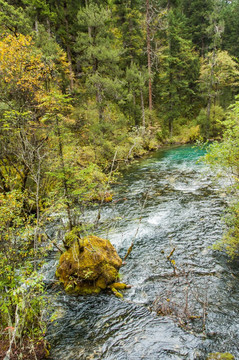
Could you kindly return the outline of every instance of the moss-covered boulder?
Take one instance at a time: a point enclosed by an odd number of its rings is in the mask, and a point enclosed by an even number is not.
[[[81,295],[99,293],[99,292],[115,282],[118,276],[118,271],[122,263],[122,261],[112,244],[107,240],[94,236],[89,236],[89,237],[76,241],[73,244],[66,252],[61,255],[56,273],[57,276],[67,292],[73,293]]]

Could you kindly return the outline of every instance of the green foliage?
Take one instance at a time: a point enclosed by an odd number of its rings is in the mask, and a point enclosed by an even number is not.
[[[41,276],[34,271],[34,264],[38,257],[42,256],[41,251],[36,248],[33,243],[33,239],[31,235],[35,228],[33,218],[25,218],[22,213],[24,199],[24,195],[15,190],[6,194],[0,194],[0,242],[1,246],[0,257],[0,315],[1,331],[5,330],[6,338],[9,331],[9,338],[14,340],[20,350],[23,339],[28,338],[32,339],[33,343],[39,341],[43,336],[46,330],[46,325],[42,316],[42,312],[45,305],[43,284]]]
[[[87,91],[87,95],[95,96],[99,115],[99,120],[103,122],[104,116],[103,112],[105,105],[105,99],[116,101],[122,100],[123,92],[122,82],[117,78],[120,74],[118,65],[119,59],[119,50],[117,47],[117,42],[109,26],[111,17],[108,9],[94,3],[91,3],[84,8],[82,8],[78,13],[78,23],[80,28],[77,39],[75,48],[78,54],[78,60],[81,64],[82,71],[84,75],[85,84]]]
[[[179,11],[173,9],[168,12],[167,19],[168,22],[166,34],[162,49],[159,53],[159,60],[161,64],[161,68],[158,74],[158,91],[162,103],[160,109],[163,112],[161,116],[165,119],[165,125],[169,128],[169,132],[172,137],[173,131],[173,123],[179,118],[183,116],[188,116],[193,114],[193,107],[189,105],[195,101],[195,97],[196,85],[195,81],[198,77],[199,65],[199,59],[198,55],[195,51],[191,42],[184,30],[185,26],[185,20]]]
[[[237,177],[239,172],[239,161],[238,163],[239,155],[239,125],[238,121],[239,107],[239,103],[237,100],[231,108],[227,115],[227,120],[224,121],[224,125],[225,129],[223,136],[223,142],[220,143],[216,142],[209,147],[209,152],[206,156],[206,159],[211,165],[219,167],[223,170],[226,175],[229,169],[232,176],[238,181]]]
[[[4,30],[11,33],[15,35],[19,33],[26,34],[30,34],[31,32],[31,28],[30,21],[28,17],[21,7],[16,8],[12,5],[10,5],[8,1],[0,0],[0,29]]]
[[[192,40],[194,44],[203,56],[205,51],[209,45],[211,40],[208,31],[209,23],[210,25],[209,19],[214,7],[214,0],[193,0],[195,1],[187,0],[182,0],[181,2],[184,14],[186,15],[187,21],[187,31],[189,31],[192,37]]]
[[[149,1],[148,12],[146,4],[140,0],[128,1],[89,1],[81,2],[74,0],[58,1],[32,0],[6,1],[0,0],[0,203],[0,240],[1,244],[0,263],[0,303],[2,308],[1,321],[5,327],[18,325],[17,336],[39,337],[44,328],[41,318],[42,283],[34,271],[39,265],[39,259],[46,250],[41,242],[41,228],[49,214],[66,212],[68,219],[68,227],[73,230],[75,209],[90,201],[111,201],[110,185],[118,174],[119,166],[158,147],[164,140],[183,143],[195,141],[206,135],[212,139],[224,135],[222,144],[215,143],[207,157],[208,163],[219,164],[226,174],[229,168],[234,183],[233,190],[236,194],[238,190],[239,134],[238,128],[239,104],[235,104],[225,121],[225,109],[238,91],[238,60],[231,55],[238,56],[238,21],[236,17],[239,1],[224,1],[223,9],[218,4],[223,2],[200,0]],[[223,246],[232,257],[238,255],[238,205],[235,200],[226,215],[228,231],[223,240]],[[153,108],[149,110],[149,72],[152,80]],[[5,312],[5,304],[9,304],[9,313]],[[84,225],[76,231],[85,232]],[[226,23],[224,35],[222,17]],[[200,55],[202,55],[200,72]]]
[[[135,63],[131,62],[130,66],[126,68],[126,79],[128,86],[127,102],[131,104],[131,107],[129,115],[132,117],[132,121],[135,125],[141,126],[150,125],[149,116],[147,118],[147,110],[144,109],[144,104],[147,92],[148,72],[146,68],[142,67],[139,69]]]
[[[64,245],[68,247],[67,248],[71,247],[76,240],[80,240],[81,227],[77,226],[79,227],[75,227],[70,231],[68,231],[65,235],[64,241]]]
[[[19,269],[15,269],[15,273],[17,270],[17,276],[10,270],[12,270],[8,263],[4,263],[2,256],[4,255],[0,254],[0,273],[2,278],[4,273],[7,271],[7,276],[4,276],[0,283],[0,294],[1,326],[4,328],[12,328],[16,330],[16,336],[15,340],[17,344],[20,344],[24,338],[29,337],[34,341],[39,341],[43,336],[46,330],[46,324],[42,317],[42,313],[46,304],[45,305],[44,286],[41,277],[37,274],[32,273],[29,277],[29,269],[24,268],[23,272]]]
[[[44,0],[23,0],[23,2],[25,6],[25,11],[33,22],[38,21],[44,22],[47,19],[55,22],[56,20],[56,15],[55,13],[50,11],[50,7],[48,3]]]
[[[204,60],[203,58],[201,62],[200,77],[200,86],[204,96],[210,96],[220,103],[220,98],[223,97],[224,91],[229,87],[232,89],[238,86],[239,74],[239,70],[237,62],[225,51],[217,51],[216,55],[210,52]]]
[[[221,106],[213,105],[211,109],[210,118],[210,120],[209,137],[213,139],[220,138],[222,135],[225,128],[225,123],[224,125],[226,115],[225,111]],[[196,120],[198,125],[200,126],[200,132],[203,137],[206,133],[207,129],[207,124],[208,120],[207,115],[207,109],[201,109],[201,110]]]
[[[133,61],[139,63],[143,56],[144,37],[142,23],[143,19],[143,15],[140,9],[140,1],[134,1],[128,2],[124,0],[122,1],[116,1],[113,10],[113,17],[115,26],[114,30],[113,30],[121,44],[122,48],[123,48],[120,65],[123,70],[128,67],[131,66]]]
[[[232,199],[225,218],[227,229],[223,238],[219,243],[214,246],[215,249],[223,249],[233,258],[239,256],[239,203],[237,198],[239,187],[239,125],[238,121],[239,109],[239,103],[237,100],[228,113],[227,119],[224,123],[225,129],[222,142],[213,144],[209,147],[209,151],[205,158],[208,163],[212,166],[218,168],[222,176],[229,176],[232,184],[229,189],[229,191],[232,195]]]
[[[183,144],[196,142],[197,141],[201,139],[200,133],[200,129],[199,125],[192,126],[190,127],[187,125],[182,125],[177,127],[174,129],[175,135],[169,140],[173,143],[179,143]]]
[[[225,250],[228,255],[233,259],[239,256],[239,202],[236,202],[230,206],[227,210],[226,215],[224,218],[225,223],[227,227],[227,230],[222,239],[222,240],[213,245],[213,249],[222,251]]]
[[[225,29],[222,38],[222,43],[223,49],[227,50],[232,56],[238,56],[239,46],[239,40],[237,35],[239,30],[239,20],[237,15],[239,10],[239,1],[237,0],[233,0],[235,1],[225,1],[224,4],[222,11],[225,27]]]

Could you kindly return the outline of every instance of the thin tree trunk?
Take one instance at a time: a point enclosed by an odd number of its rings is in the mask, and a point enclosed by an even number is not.
[[[72,91],[74,87],[74,77],[72,65],[72,60],[70,47],[68,41],[69,37],[70,39],[69,32],[69,25],[67,17],[67,4],[68,3],[64,2],[64,13],[66,28],[67,40],[66,42],[67,56],[69,64],[70,78],[70,90]]]
[[[88,35],[91,40],[92,37],[92,27],[90,26],[88,26]],[[85,2],[86,8],[88,5],[88,1],[86,0]]]
[[[141,105],[142,117],[142,121],[143,133],[145,130],[145,114],[144,101],[143,92],[141,88],[140,92],[141,100]]]
[[[51,33],[51,27],[49,19],[46,20],[47,24],[47,31],[50,39]]]
[[[15,324],[12,336],[9,347],[8,351],[7,351],[5,356],[3,360],[10,360],[11,356],[11,352],[12,346],[16,338],[16,334],[18,329],[19,319],[18,309],[18,305],[16,305],[15,316]]]
[[[151,76],[152,78],[151,63],[151,49],[150,30],[150,21],[149,4],[149,0],[146,0],[146,23],[147,41],[147,50],[148,68],[149,82],[148,82],[149,100],[149,110],[152,110],[153,105],[152,104],[152,81]]]
[[[169,118],[169,129],[170,137],[174,136],[173,135],[173,117],[172,115],[173,111],[173,107],[172,92],[171,87],[170,87],[172,83],[173,79],[172,73],[170,69],[169,80],[169,85],[170,83],[169,88],[170,86],[169,90],[169,115],[170,113]],[[170,46],[170,53],[171,51],[171,44]]]
[[[213,84],[214,80],[213,81],[214,74],[214,70],[216,63],[216,50],[214,46],[212,58],[212,63],[210,75],[210,79],[208,96],[207,111],[207,116],[206,131],[206,135],[208,139],[210,134],[211,118],[211,108],[213,95],[212,92],[213,88]]]
[[[68,219],[69,223],[69,227],[70,231],[73,229],[73,225],[71,213],[70,201],[69,196],[69,191],[66,177],[65,164],[64,165],[63,149],[61,135],[61,133],[59,123],[58,116],[56,116],[57,134],[58,140],[59,158],[60,156],[61,167],[63,175],[63,185],[65,194],[67,210]]]
[[[0,168],[0,180],[1,184],[0,186],[2,189],[4,194],[10,191],[10,187],[7,185],[6,180]]]
[[[22,177],[22,182],[21,191],[23,192],[25,191],[28,178],[28,176],[30,171],[29,169],[26,165],[25,163],[24,166]]]
[[[100,91],[100,89],[98,86],[96,96],[96,101],[98,105],[99,122],[100,123],[104,122],[103,121],[103,113],[102,98]]]
[[[41,171],[41,160],[40,156],[39,149],[37,149],[38,167],[37,172],[35,177],[36,189],[36,193],[35,197],[36,203],[36,211],[37,221],[36,226],[34,232],[34,258],[35,256],[34,263],[34,268],[36,271],[36,258],[38,247],[38,238],[40,223],[40,206],[39,202],[40,198],[39,196],[40,192]]]
[[[39,32],[38,25],[38,19],[36,14],[35,23],[35,30],[38,37]]]
[[[70,48],[68,44],[67,45],[67,56],[69,64],[70,78],[70,90],[73,91],[74,87],[74,77],[72,65],[72,60]]]
[[[171,64],[172,48],[170,33],[171,29],[171,22],[169,17],[168,28],[168,38],[169,56],[169,65],[168,63],[169,69],[169,119],[168,121],[170,138],[172,137],[173,133],[173,119],[172,115],[173,107],[173,100],[171,84],[173,83],[173,75],[171,69],[172,65]],[[170,0],[168,0],[167,5],[168,15],[171,8],[171,4]]]

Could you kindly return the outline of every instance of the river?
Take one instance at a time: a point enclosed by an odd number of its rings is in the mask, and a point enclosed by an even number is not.
[[[117,360],[147,360],[206,359],[208,352],[229,352],[239,359],[239,324],[238,320],[239,304],[239,274],[236,264],[228,262],[226,256],[213,250],[209,247],[221,238],[223,229],[221,219],[226,201],[223,189],[219,183],[214,182],[213,177],[206,165],[198,161],[205,151],[201,149],[189,146],[181,146],[162,150],[130,166],[123,174],[121,181],[114,189],[115,195],[112,203],[103,205],[99,235],[109,239],[123,258],[133,240],[134,247],[125,264],[120,270],[121,280],[133,287],[124,291],[124,299],[119,299],[109,293],[103,293],[99,296],[81,297],[68,296],[63,292],[50,291],[50,296],[54,297],[54,308],[57,319],[49,325],[47,338],[51,344],[51,360],[88,360],[92,359]],[[53,255],[45,268],[46,278],[52,279],[55,269],[56,261]],[[89,209],[85,216],[90,219],[96,217],[97,209]],[[174,248],[173,254],[167,259]]]

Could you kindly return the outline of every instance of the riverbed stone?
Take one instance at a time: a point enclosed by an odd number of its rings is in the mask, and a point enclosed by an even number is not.
[[[116,281],[118,277],[118,271],[122,264],[122,260],[109,240],[103,239],[96,236],[89,236],[85,238],[76,240],[69,249],[61,255],[56,273],[57,276],[67,292],[81,295],[92,294],[96,294],[105,289]]]

